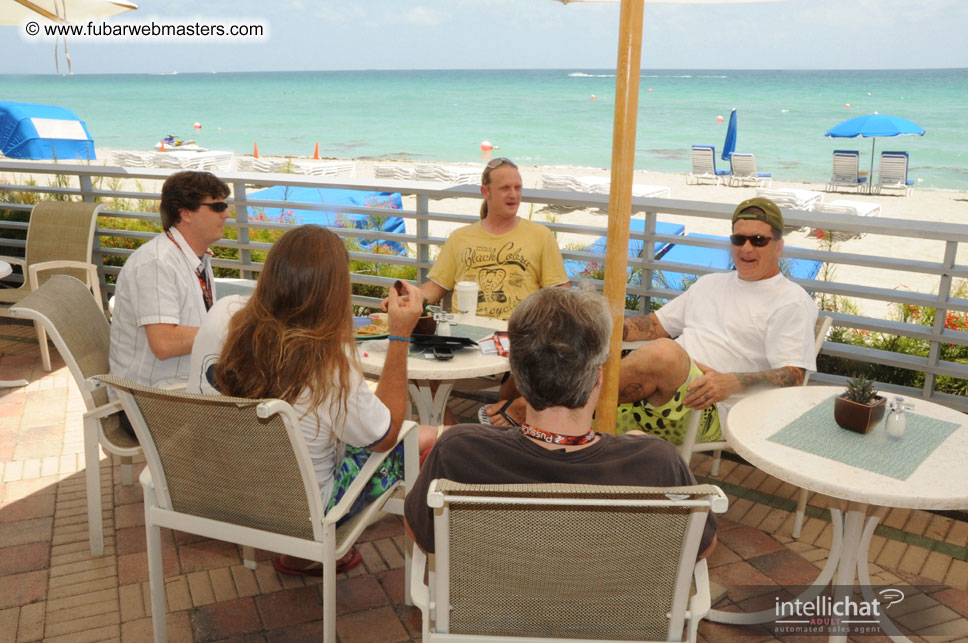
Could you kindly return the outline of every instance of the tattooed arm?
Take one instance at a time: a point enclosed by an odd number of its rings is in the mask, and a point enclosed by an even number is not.
[[[647,316],[638,316],[625,318],[623,326],[623,341],[649,341],[670,336],[660,322],[655,314],[652,313]]]
[[[703,371],[703,375],[687,387],[688,395],[683,401],[685,406],[693,408],[705,408],[728,397],[741,390],[749,390],[753,388],[788,387],[802,384],[805,377],[805,368],[790,366],[758,372],[736,373],[721,373],[697,362],[698,367]]]
[[[740,373],[736,375],[743,389],[747,389],[755,386],[770,387],[783,387],[798,386],[803,383],[805,376],[805,369],[792,366],[788,366],[760,372]]]

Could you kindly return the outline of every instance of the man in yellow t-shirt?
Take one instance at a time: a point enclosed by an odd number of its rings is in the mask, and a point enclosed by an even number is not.
[[[432,304],[437,302],[460,281],[473,281],[479,285],[477,315],[507,320],[520,301],[541,288],[568,285],[568,278],[557,242],[551,232],[543,225],[519,218],[517,212],[521,202],[522,180],[516,165],[508,159],[498,158],[488,163],[482,175],[481,193],[484,200],[481,209],[481,221],[458,229],[449,236],[429,274],[429,280],[420,286],[426,301]]]

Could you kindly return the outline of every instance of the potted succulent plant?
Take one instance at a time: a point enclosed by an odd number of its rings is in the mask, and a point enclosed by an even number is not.
[[[862,375],[855,375],[852,379],[848,380],[846,392],[834,399],[834,417],[837,424],[841,427],[862,434],[866,434],[872,426],[882,419],[886,406],[886,398],[878,395],[873,381]]]

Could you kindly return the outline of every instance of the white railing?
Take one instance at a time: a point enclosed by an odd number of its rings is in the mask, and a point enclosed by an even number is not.
[[[867,316],[832,312],[835,326],[918,339],[929,343],[928,357],[922,357],[826,341],[821,354],[926,373],[922,390],[883,383],[882,391],[924,396],[968,412],[968,398],[934,391],[937,375],[968,380],[968,365],[940,359],[940,347],[945,344],[968,345],[968,333],[945,328],[946,313],[968,313],[968,299],[952,297],[952,279],[968,279],[968,266],[955,262],[960,244],[968,242],[968,225],[916,222],[904,220],[784,210],[786,225],[849,233],[895,237],[900,245],[911,239],[937,240],[945,250],[940,260],[928,257],[915,261],[886,256],[837,252],[832,250],[784,249],[785,257],[820,261],[837,267],[839,272],[860,269],[890,270],[903,274],[918,273],[936,278],[934,292],[920,292],[818,279],[796,281],[811,293],[937,308],[933,327]],[[412,249],[407,256],[351,252],[351,259],[415,267],[418,281],[423,281],[432,263],[433,248],[443,244],[444,238],[430,236],[430,222],[471,223],[478,217],[448,212],[449,198],[479,198],[478,186],[372,179],[328,179],[299,175],[238,172],[216,172],[233,190],[238,239],[221,241],[215,246],[238,249],[238,260],[219,258],[213,262],[216,267],[237,270],[240,277],[253,278],[261,271],[261,264],[252,260],[252,250],[268,250],[269,244],[251,241],[252,230],[287,230],[286,224],[254,220],[257,207],[279,207],[279,201],[250,199],[249,188],[273,185],[351,189],[399,193],[416,198],[414,209],[393,210],[329,204],[286,202],[286,208],[332,212],[398,216],[411,222],[412,233],[398,234],[366,229],[338,228],[341,238],[393,240]],[[0,161],[0,210],[29,212],[30,208],[9,197],[9,192],[36,193],[43,198],[70,198],[91,201],[158,201],[158,186],[173,170]],[[722,220],[725,232],[732,210],[731,205],[694,201],[633,198],[633,215],[646,219],[645,233],[632,233],[632,238],[642,239],[647,249],[656,241],[685,245],[718,246],[714,241],[654,233],[656,219],[661,215]],[[633,268],[641,268],[641,285],[629,285],[629,294],[639,299],[639,310],[648,311],[651,298],[671,299],[680,292],[662,287],[656,273],[661,270],[701,275],[712,270],[656,259],[645,253],[641,259],[631,259]],[[525,189],[524,202],[559,209],[607,209],[608,195]],[[150,239],[151,233],[97,227],[96,262],[105,255],[125,256],[132,251],[101,246],[100,237]],[[604,227],[569,224],[565,214],[546,224],[555,232],[587,236],[589,242],[605,233]],[[151,212],[103,209],[104,216],[157,221],[157,215]],[[388,287],[392,279],[371,274],[352,273],[353,283]],[[564,258],[601,263],[603,255],[563,249]],[[0,239],[0,254],[25,246],[22,240]],[[820,372],[812,377],[813,382],[840,383],[844,378]],[[0,221],[0,230],[27,230],[24,222]],[[118,267],[101,265],[102,281],[120,271]],[[374,306],[376,298],[355,296],[355,304]],[[129,190],[131,184],[149,183],[153,189]],[[58,177],[41,186],[42,176]],[[602,282],[586,280],[600,289]],[[110,283],[104,282],[106,293],[112,290]]]

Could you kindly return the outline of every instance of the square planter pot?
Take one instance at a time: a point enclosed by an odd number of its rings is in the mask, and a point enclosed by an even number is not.
[[[874,403],[870,405],[861,404],[848,399],[842,395],[834,399],[834,419],[840,427],[862,434],[867,434],[871,427],[883,418],[886,408],[887,399],[882,396],[877,396]]]

